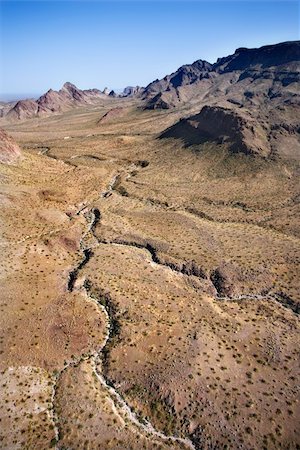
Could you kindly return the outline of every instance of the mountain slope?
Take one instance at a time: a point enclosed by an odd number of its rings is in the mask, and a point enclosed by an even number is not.
[[[294,94],[296,89],[295,85],[300,81],[300,41],[295,41],[266,46],[256,49],[238,48],[234,54],[223,58],[219,58],[214,65],[200,60],[190,65],[183,66],[172,74],[151,83],[145,88],[143,97],[147,102],[145,107],[151,109],[162,108],[170,108],[187,101],[194,101],[198,97],[213,100],[223,95],[228,97],[254,90],[254,94],[267,95],[287,87]],[[167,104],[161,105],[161,100],[164,96]],[[252,92],[243,100],[248,100]]]
[[[191,117],[182,120],[164,132],[160,137],[177,137],[184,140],[186,145],[200,144],[212,141],[220,144],[229,143],[230,147],[233,152],[241,152],[247,155],[253,155],[268,156],[271,150],[264,130],[258,123],[228,108],[204,106],[200,113]]]
[[[247,154],[274,157],[279,156],[286,159],[299,159],[300,151],[300,42],[296,41],[262,47],[258,49],[237,49],[233,55],[220,59],[212,66],[207,79],[202,79],[166,92],[162,91],[147,101],[147,108],[154,109],[165,109],[184,106],[186,120],[179,122],[161,136],[180,138],[187,145],[198,144],[205,141],[226,142],[230,144],[230,148],[236,150],[239,141],[239,150]],[[164,106],[160,104],[164,99]],[[245,132],[247,136],[245,146]],[[211,107],[206,110],[202,107]]]

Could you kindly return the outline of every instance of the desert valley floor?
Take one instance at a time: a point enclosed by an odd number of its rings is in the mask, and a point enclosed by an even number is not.
[[[299,278],[297,274],[300,258],[299,207],[299,161],[260,158],[229,151],[227,144],[206,143],[186,146],[178,139],[158,137],[164,130],[175,123],[184,113],[179,109],[143,111],[138,100],[112,99],[113,107],[123,107],[121,115],[99,123],[99,118],[112,107],[108,104],[77,108],[59,115],[6,124],[5,129],[22,148],[22,156],[16,163],[0,166],[1,238],[1,387],[0,432],[2,449],[235,449],[299,449],[298,357],[299,349]]]

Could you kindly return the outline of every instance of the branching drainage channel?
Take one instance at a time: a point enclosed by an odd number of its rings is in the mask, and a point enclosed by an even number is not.
[[[116,309],[108,294],[100,294],[98,297],[93,294],[93,288],[90,282],[86,279],[82,287],[89,299],[97,303],[98,307],[105,312],[107,320],[107,333],[102,347],[99,352],[88,355],[76,362],[69,363],[58,376],[56,382],[63,371],[68,367],[72,365],[78,365],[80,360],[91,358],[94,364],[94,371],[98,379],[104,387],[108,390],[115,409],[120,408],[123,414],[129,418],[131,422],[148,436],[170,442],[175,442],[193,450],[196,449],[191,440],[182,438],[175,436],[168,436],[158,431],[148,422],[144,420],[141,422],[115,388],[113,384],[106,378],[104,373],[99,373],[97,366],[97,362],[100,358],[104,369],[107,366],[110,348],[114,339],[119,333],[119,324],[116,315]],[[99,244],[118,245],[131,246],[147,250],[149,253],[153,262],[168,268],[176,272],[188,276],[196,276],[203,279],[209,279],[201,268],[199,268],[193,261],[178,265],[168,262],[162,262],[159,258],[156,250],[150,243],[142,244],[122,240],[108,241],[97,238],[94,233],[95,227],[102,217],[99,209],[95,208],[90,211],[91,219],[86,232],[81,240],[81,248],[84,237],[90,232]],[[75,268],[69,272],[67,287],[69,292],[73,292],[76,281],[80,272],[94,254],[91,248],[82,248],[83,258]],[[276,296],[242,295],[236,298],[217,298],[220,300],[235,301],[247,298],[260,299],[268,298],[276,301],[280,301]],[[118,175],[113,178],[107,189],[102,195],[102,199],[109,196],[118,180]],[[57,415],[53,411],[53,416],[58,423]],[[55,435],[59,438],[60,433],[58,428]],[[53,403],[55,396],[55,388],[54,386]]]
[[[81,357],[78,360],[69,362],[64,368],[56,377],[53,389],[52,402],[53,408],[52,415],[55,427],[56,448],[59,449],[59,441],[61,437],[61,431],[59,427],[59,418],[55,408],[55,397],[57,384],[62,373],[70,367],[76,367],[82,360],[92,359],[94,366],[94,372],[97,378],[109,393],[115,409],[119,408],[124,416],[126,416],[132,423],[136,427],[148,438],[161,440],[170,443],[176,443],[192,450],[197,450],[190,439],[173,436],[168,436],[156,430],[151,423],[145,420],[141,422],[122,397],[111,382],[105,378],[104,373],[99,373],[97,366],[97,362],[99,357],[104,367],[107,363],[111,346],[114,339],[119,333],[119,323],[116,316],[116,309],[108,294],[102,294],[100,293],[98,297],[93,294],[93,288],[89,280],[85,280],[82,287],[88,299],[96,303],[99,308],[105,313],[107,322],[107,332],[100,350]],[[67,284],[67,289],[70,293],[73,291],[80,272],[94,254],[91,248],[82,248],[83,258],[76,267],[69,272]],[[89,232],[95,237],[93,232],[101,217],[100,211],[97,208],[90,210],[91,220],[87,227],[87,231],[83,236],[80,243],[81,248],[83,245],[83,239]],[[154,262],[159,263],[155,250],[150,244],[145,247],[141,246],[149,251]],[[117,177],[114,177],[110,184],[107,192],[111,192]],[[101,195],[105,198],[108,195]]]

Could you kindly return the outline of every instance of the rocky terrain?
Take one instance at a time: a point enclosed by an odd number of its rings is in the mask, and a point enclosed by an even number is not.
[[[113,108],[108,111],[99,119],[98,124],[108,122],[116,118],[121,117],[126,113],[126,110],[122,107],[116,107],[118,108]]]
[[[300,260],[299,199],[300,150],[299,145],[299,42],[253,49],[241,49],[213,65],[201,61],[185,67],[148,88],[114,96],[96,91],[81,91],[68,83],[59,92],[51,91],[36,101],[23,101],[11,106],[11,113],[0,118],[0,131],[1,279],[1,372],[0,437],[2,449],[181,449],[200,450],[223,449],[296,449],[300,446],[299,426],[299,264]],[[157,95],[164,104],[154,103]]]

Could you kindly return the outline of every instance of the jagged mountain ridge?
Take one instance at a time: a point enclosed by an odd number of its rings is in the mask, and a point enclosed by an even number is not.
[[[22,100],[18,102],[8,111],[7,115],[9,118],[24,119],[36,116],[41,116],[57,112],[62,112],[72,107],[91,104],[98,100],[107,98],[107,95],[98,89],[94,89],[82,90],[78,88],[73,84],[67,81],[58,92],[52,89],[50,89],[36,100]]]
[[[247,154],[298,159],[300,152],[300,113],[299,109],[300,99],[300,42],[296,41],[261,47],[261,49],[250,49],[240,48],[232,55],[220,59],[212,66],[207,78],[174,89],[170,88],[146,99],[146,109],[167,109],[178,107],[182,104],[186,106],[185,120],[179,122],[163,133],[161,137],[171,137],[181,139],[185,145],[199,144],[206,141],[223,142],[229,142],[231,149],[238,149]],[[230,123],[236,132],[228,129]]]
[[[146,97],[150,95],[160,93],[160,92],[169,90],[173,88],[175,89],[182,86],[186,85],[191,84],[204,78],[208,78],[208,74],[212,69],[212,64],[206,61],[198,60],[193,63],[189,65],[184,65],[170,75],[166,75],[163,79],[159,80],[158,79],[150,83],[144,90],[144,96]]]
[[[188,101],[199,94],[207,97],[220,95],[236,91],[240,88],[245,92],[245,79],[249,85],[267,80],[281,83],[281,87],[285,87],[300,81],[300,41],[294,41],[271,45],[256,49],[238,48],[234,54],[219,59],[213,65],[205,61],[199,60],[190,65],[183,66],[173,73],[151,83],[144,89],[143,98],[146,102],[146,109],[168,109],[174,107],[180,103]],[[262,85],[262,93],[269,92]]]
[[[138,86],[132,87],[126,87],[120,95],[116,94],[116,92],[107,88],[102,91],[98,89],[92,89],[82,90],[78,88],[73,84],[67,81],[58,92],[50,88],[45,94],[40,96],[37,100],[27,99],[7,104],[3,103],[0,110],[0,117],[6,116],[12,119],[24,119],[43,116],[55,113],[63,112],[74,107],[87,105],[96,103],[100,100],[103,100],[121,97],[135,97],[144,89]]]

